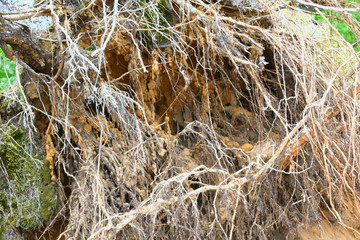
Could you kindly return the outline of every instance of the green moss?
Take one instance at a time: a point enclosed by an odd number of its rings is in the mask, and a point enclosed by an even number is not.
[[[56,194],[54,190],[54,188],[52,184],[50,184],[42,188],[40,195],[41,203],[42,203],[40,209],[40,214],[44,220],[48,220],[51,217],[54,206],[54,199],[56,198]]]
[[[4,228],[6,227],[0,224],[0,240],[4,240],[3,234],[4,235],[6,229]]]
[[[96,44],[91,44],[86,50],[90,52],[91,52],[97,49],[97,48]]]
[[[41,176],[45,183],[50,183],[51,181],[51,174],[50,165],[48,161],[44,161],[44,163],[43,167],[41,171]]]
[[[169,43],[169,40],[167,36],[171,35],[171,31],[164,29],[169,27],[172,19],[172,13],[168,5],[167,0],[159,0],[155,7],[148,7],[151,0],[140,0],[139,3],[141,7],[147,7],[144,13],[145,20],[141,28],[146,30],[143,33],[146,44],[151,45],[163,45]]]
[[[0,240],[5,231],[13,227],[19,227],[25,230],[32,230],[42,226],[43,222],[49,219],[57,206],[55,189],[50,179],[50,173],[49,164],[44,160],[44,156],[41,150],[31,143],[27,137],[23,128],[12,126],[5,126],[0,131],[0,164],[5,167],[5,171],[0,171],[0,220]]]
[[[52,24],[48,27],[48,31],[53,32],[54,32],[54,25]]]

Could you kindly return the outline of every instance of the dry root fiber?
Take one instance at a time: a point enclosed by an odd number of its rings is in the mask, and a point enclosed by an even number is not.
[[[73,1],[67,6],[56,5],[58,1],[40,1],[53,16],[55,31],[46,37],[62,41],[64,52],[56,52],[54,79],[38,73],[30,81],[38,81],[39,98],[29,101],[35,112],[35,124],[42,132],[56,181],[64,187],[63,200],[64,210],[58,214],[66,216],[66,228],[62,235],[67,239],[266,239],[306,237],[304,224],[325,221],[344,227],[359,238],[359,178],[360,164],[359,105],[360,55],[342,38],[320,10],[332,10],[353,29],[356,36],[360,37],[357,24],[343,8],[343,1],[328,0],[311,3],[317,14],[327,20],[322,24],[297,7],[302,1],[261,0],[243,1],[239,0],[209,1],[196,0],[124,1],[115,0],[103,1]],[[50,49],[55,49],[59,42],[41,42]],[[359,8],[359,4],[351,3],[349,11]]]

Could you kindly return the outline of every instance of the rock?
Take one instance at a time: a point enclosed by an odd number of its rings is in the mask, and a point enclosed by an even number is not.
[[[9,12],[19,12],[24,10],[25,9],[32,7],[35,1],[33,0],[24,0],[20,1],[16,0],[3,0],[1,1],[0,2],[0,11]],[[29,19],[15,21],[18,23],[23,24],[27,26],[34,32],[45,31],[52,24],[51,19],[50,17],[42,16],[41,17],[37,17]]]

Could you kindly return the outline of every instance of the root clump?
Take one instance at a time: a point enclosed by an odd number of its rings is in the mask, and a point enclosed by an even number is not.
[[[28,99],[37,120],[45,126],[38,127],[46,145],[46,159],[53,166],[52,179],[64,189],[60,198],[64,207],[57,216],[64,215],[68,220],[62,236],[68,239],[275,239],[281,236],[289,239],[306,238],[308,232],[316,231],[306,224],[315,223],[329,229],[327,221],[343,227],[359,238],[359,145],[359,54],[340,36],[335,33],[331,24],[317,22],[307,13],[298,8],[294,1],[217,1],[98,1],[73,2],[71,13],[52,10],[56,32],[48,32],[48,37],[56,38],[55,33],[59,33],[64,50],[59,52],[52,80],[43,76],[48,72],[35,74],[24,70],[22,77],[28,76],[39,91]],[[339,1],[326,0],[323,6],[334,9],[341,8]],[[351,27],[357,23],[344,12],[338,13]]]

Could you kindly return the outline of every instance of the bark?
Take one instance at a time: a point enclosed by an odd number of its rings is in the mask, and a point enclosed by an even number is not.
[[[1,47],[6,54],[7,52],[7,57],[14,60],[17,56],[23,61],[31,68],[35,71],[39,73],[52,74],[53,69],[52,58],[52,53],[41,47],[36,36],[32,34],[30,30],[27,26],[6,20],[0,16],[0,43],[2,43]],[[11,50],[7,48],[4,44],[7,44],[11,46]]]

